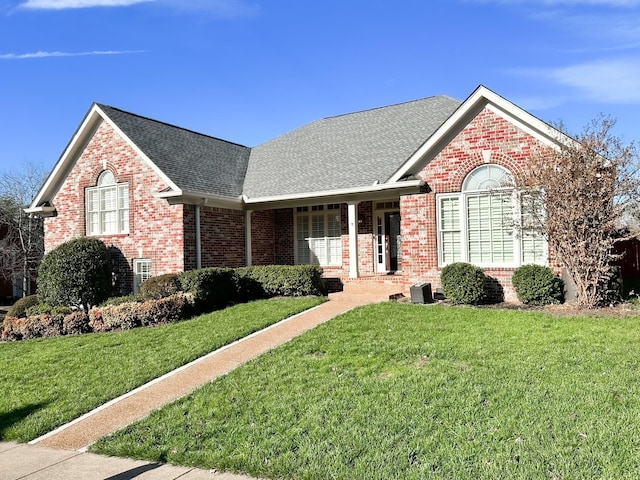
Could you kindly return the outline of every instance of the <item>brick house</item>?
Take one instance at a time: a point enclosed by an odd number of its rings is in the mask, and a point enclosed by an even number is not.
[[[505,178],[517,179],[535,145],[554,146],[558,131],[481,85],[463,103],[443,95],[315,121],[253,148],[207,136],[99,104],[93,104],[28,210],[45,216],[45,247],[47,252],[66,240],[83,235],[100,237],[111,249],[116,265],[116,279],[122,292],[136,290],[140,282],[152,275],[210,266],[316,263],[322,266],[326,276],[354,282],[390,285],[407,293],[412,284],[430,282],[438,288],[441,267],[456,260],[479,264],[497,283],[508,301],[515,298],[509,277],[521,263],[548,263],[548,249],[543,239],[531,234],[516,235],[500,221],[507,211],[519,211],[518,197],[500,189]]]

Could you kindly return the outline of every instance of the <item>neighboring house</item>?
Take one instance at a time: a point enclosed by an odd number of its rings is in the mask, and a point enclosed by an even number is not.
[[[12,304],[18,298],[35,293],[36,289],[36,284],[37,268],[41,255],[38,253],[32,253],[31,260],[28,264],[28,271],[24,272],[24,258],[19,237],[15,230],[15,226],[10,223],[0,221],[0,303],[6,305]],[[41,252],[41,243],[39,248],[35,248],[35,252]],[[38,239],[41,241],[41,235]]]
[[[407,292],[412,284],[430,282],[438,288],[441,267],[454,261],[467,261],[482,266],[503,290],[507,300],[515,298],[510,280],[514,268],[527,262],[547,263],[548,249],[541,237],[517,234],[501,220],[507,212],[520,212],[519,197],[501,189],[504,179],[518,179],[536,145],[554,146],[558,132],[543,122],[481,85],[463,103],[443,95],[319,120],[251,148],[94,103],[28,210],[45,216],[45,249],[49,251],[66,240],[83,235],[99,237],[111,248],[116,264],[116,275],[121,291],[136,290],[140,282],[152,275],[209,266],[320,263],[327,277],[339,277],[345,282],[387,283]]]

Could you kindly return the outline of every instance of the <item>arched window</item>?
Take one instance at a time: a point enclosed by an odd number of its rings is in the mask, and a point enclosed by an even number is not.
[[[97,186],[86,189],[85,195],[86,203],[86,229],[87,235],[125,234],[129,232],[129,196],[127,183],[117,183],[112,171],[106,170],[99,175]]]
[[[462,192],[453,194],[438,195],[438,245],[439,263],[443,265],[459,261],[463,261],[482,266],[516,266],[526,263],[546,263],[546,246],[541,236],[520,228],[522,211],[521,201],[523,197],[514,191],[513,177],[507,169],[494,164],[487,164],[479,167],[468,174],[463,183]]]

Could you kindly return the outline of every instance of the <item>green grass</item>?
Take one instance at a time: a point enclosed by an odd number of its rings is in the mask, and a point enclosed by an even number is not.
[[[114,333],[93,334],[0,344],[0,439],[26,441],[41,435],[116,397],[201,356],[289,316],[321,303],[319,298],[275,299],[242,304],[186,321],[152,328],[142,328]]]
[[[236,370],[94,445],[95,452],[245,473],[265,478],[318,479],[535,479],[640,478],[640,318],[554,318],[541,313],[483,309],[381,304],[360,308],[335,319]]]

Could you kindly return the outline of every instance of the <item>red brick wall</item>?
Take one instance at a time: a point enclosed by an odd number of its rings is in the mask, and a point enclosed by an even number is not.
[[[268,265],[275,264],[276,252],[276,232],[275,223],[276,211],[272,210],[260,211],[252,212],[251,219],[252,265]]]
[[[210,207],[201,207],[201,255],[202,267],[237,267],[245,265],[245,242],[244,211]]]
[[[293,218],[294,214],[292,208],[274,210],[274,263],[281,265],[294,265],[294,222]]]
[[[45,219],[45,250],[49,251],[66,241],[86,234],[85,214],[85,189],[96,185],[98,177],[105,167],[113,173],[118,183],[128,182],[130,209],[129,215],[130,233],[100,237],[112,251],[112,257],[116,263],[119,288],[128,292],[132,287],[132,266],[134,258],[147,258],[152,260],[152,274],[182,271],[183,267],[183,232],[182,228],[183,206],[169,206],[166,201],[154,198],[153,194],[168,187],[137,154],[108,124],[103,122],[97,129],[52,201],[58,216]]]
[[[463,180],[470,171],[484,163],[487,156],[490,163],[498,164],[506,168],[514,175],[516,182],[524,169],[536,140],[489,109],[484,109],[425,167],[418,173],[418,177],[424,180],[431,189],[429,193],[401,197],[402,264],[403,276],[407,277],[408,285],[430,281],[435,288],[440,287],[437,254],[436,194],[461,191]],[[507,268],[485,269],[485,274],[496,279],[502,285],[506,300],[516,300],[511,282],[511,276],[514,269]]]

